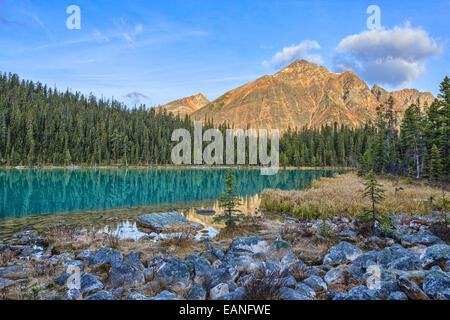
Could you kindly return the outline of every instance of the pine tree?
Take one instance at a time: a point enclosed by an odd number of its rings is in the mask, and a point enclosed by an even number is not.
[[[433,180],[437,180],[441,177],[442,173],[442,159],[439,150],[436,145],[433,145],[431,149],[430,156],[429,172],[428,174],[429,178]]]
[[[376,222],[381,223],[382,227],[386,226],[386,217],[377,210],[376,205],[382,202],[385,198],[384,194],[386,190],[382,189],[383,185],[378,184],[377,180],[373,171],[371,170],[366,177],[366,182],[362,184],[365,186],[364,192],[362,194],[362,198],[368,198],[371,202],[371,209],[365,211],[360,217],[362,220],[371,221],[372,229],[374,235],[375,233]]]
[[[238,192],[236,191],[236,187],[234,179],[233,170],[229,169],[225,180],[225,184],[224,191],[220,193],[223,195],[218,199],[220,208],[225,209],[225,215],[216,217],[215,220],[217,222],[224,221],[228,225],[234,225],[235,221],[240,219],[234,214],[242,212],[238,208],[241,204],[240,198]]]

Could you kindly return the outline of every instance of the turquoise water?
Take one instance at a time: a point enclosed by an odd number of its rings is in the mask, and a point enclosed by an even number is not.
[[[223,183],[227,170],[215,169],[89,169],[66,170],[62,169],[46,170],[31,170],[2,169],[0,173],[0,218],[7,218],[46,214],[72,212],[86,210],[95,210],[193,202],[218,199],[223,188]],[[253,196],[268,188],[287,190],[308,188],[313,180],[334,175],[337,171],[325,170],[280,170],[278,174],[273,176],[261,176],[259,170],[249,170],[241,169],[234,171],[239,191],[241,196]]]

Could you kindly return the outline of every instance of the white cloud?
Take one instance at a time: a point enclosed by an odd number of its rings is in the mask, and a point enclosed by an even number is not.
[[[96,28],[93,33],[93,35],[96,41],[101,43],[105,42],[109,42],[111,40],[108,37],[98,30]]]
[[[429,36],[427,32],[420,28],[412,28],[408,22],[402,27],[395,26],[393,30],[381,29],[362,32],[358,34],[348,36],[341,41],[338,46],[333,60],[335,71],[344,71],[351,70],[369,82],[396,86],[400,85],[404,85],[413,81],[425,74],[426,70],[425,65],[426,61],[436,56],[442,52],[442,46],[437,44],[435,40]]]
[[[303,59],[319,64],[323,64],[322,58],[320,54],[311,54],[310,51],[313,50],[319,50],[322,48],[317,41],[309,40],[305,40],[297,45],[293,45],[289,47],[285,47],[281,52],[277,52],[271,60],[272,61],[264,61],[263,64],[265,66],[270,66],[274,67],[287,64],[297,59]]]

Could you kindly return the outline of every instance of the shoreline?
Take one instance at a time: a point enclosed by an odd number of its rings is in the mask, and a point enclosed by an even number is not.
[[[160,165],[138,166],[137,165],[129,166],[112,165],[98,166],[79,165],[69,166],[43,165],[45,166],[0,166],[0,169],[9,170],[15,169],[20,170],[34,169],[49,170],[59,170],[63,169],[68,170],[91,169],[134,169],[138,170],[141,169],[220,169],[228,169],[230,168],[237,169],[260,170],[266,167],[254,166],[237,166],[219,165],[215,166],[195,165],[184,165],[180,166],[176,165]],[[319,167],[296,167],[290,166],[284,167],[280,166],[278,170],[357,170],[353,167],[335,167],[331,166]]]

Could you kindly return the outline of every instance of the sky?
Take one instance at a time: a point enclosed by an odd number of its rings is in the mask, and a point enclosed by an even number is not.
[[[448,14],[450,10],[450,0],[409,1],[353,0],[304,1],[286,0],[165,0],[138,1],[112,0],[34,0],[0,0],[0,72],[15,72],[23,79],[37,81],[62,90],[69,90],[122,101],[131,106],[142,103],[148,106],[160,105],[176,99],[202,93],[212,101],[229,90],[268,74],[274,74],[296,59],[303,59],[323,65],[332,72],[353,71],[371,86],[376,83],[389,90],[413,88],[438,94],[439,84],[450,70]]]

